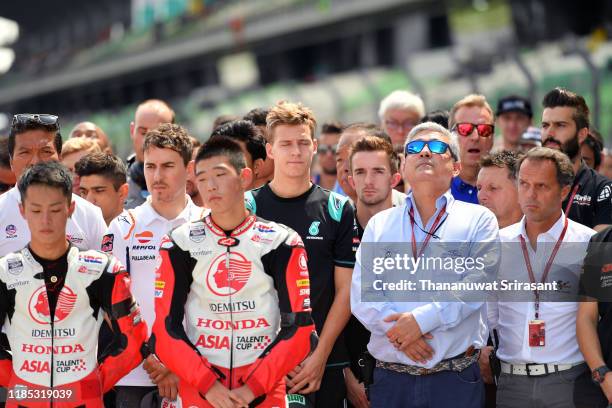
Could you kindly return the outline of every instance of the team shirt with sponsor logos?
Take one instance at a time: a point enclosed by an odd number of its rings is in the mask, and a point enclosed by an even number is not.
[[[611,226],[592,236],[590,240],[583,266],[583,271],[580,282],[580,294],[597,301],[599,319],[597,323],[597,330],[603,358],[605,363],[608,367],[612,367],[612,226]]]
[[[612,181],[601,175],[583,163],[582,164],[576,175],[570,192],[563,203],[563,209],[567,208],[569,198],[573,195],[573,198],[569,213],[567,214],[570,219],[591,228],[601,224],[608,225],[612,224]],[[575,188],[577,188],[576,193],[572,194]]]
[[[146,335],[146,329],[140,317],[140,313],[129,292],[129,279],[123,267],[116,259],[98,251],[82,251],[71,245],[65,255],[57,261],[46,261],[34,255],[28,247],[0,258],[0,319],[6,323],[6,331],[12,352],[11,358],[4,350],[0,350],[0,385],[31,384],[43,386],[71,384],[87,377],[96,370],[100,370],[104,382],[103,387],[109,388],[142,358],[140,351]],[[97,357],[98,333],[101,325],[104,321],[103,310],[109,315],[124,342],[115,344],[102,359],[100,364]],[[12,378],[6,379],[9,362],[12,367]]]
[[[75,246],[82,250],[99,249],[103,237],[107,228],[100,208],[73,194],[72,198],[76,204],[74,212],[67,222],[66,231],[67,239]],[[15,187],[0,196],[0,257],[24,248],[30,241],[31,235],[26,221],[19,212],[20,195],[19,190]]]
[[[317,330],[320,334],[334,299],[335,293],[334,271],[335,266],[353,268],[355,260],[354,242],[358,241],[354,218],[354,212],[347,198],[314,184],[302,195],[290,198],[283,198],[276,195],[267,184],[260,188],[247,192],[245,196],[247,208],[260,217],[286,225],[294,230],[302,237],[308,256],[308,268],[310,272],[313,316]],[[348,364],[348,357],[344,343],[344,336],[340,334],[328,359],[328,365]]]
[[[232,231],[224,231],[208,216],[202,220],[185,224],[172,231],[160,250],[162,261],[156,283],[156,319],[154,327],[155,352],[168,367],[203,395],[219,377],[219,372],[225,373],[225,378],[219,380],[226,386],[229,381],[247,384],[256,396],[266,394],[276,387],[285,375],[304,359],[310,350],[310,336],[314,329],[310,313],[310,292],[306,253],[301,239],[294,231],[282,225],[250,215]]]
[[[205,210],[195,205],[187,195],[187,204],[181,213],[173,220],[168,220],[157,213],[151,204],[151,196],[144,203],[134,209],[126,210],[111,222],[102,243],[102,250],[115,256],[125,265],[131,277],[131,290],[141,308],[143,317],[146,322],[150,332],[155,318],[154,304],[155,284],[155,271],[158,266],[158,257],[159,245],[164,235],[173,229],[188,221],[199,219],[203,217]],[[121,380],[117,385],[126,386],[154,386],[142,365],[135,369]]]

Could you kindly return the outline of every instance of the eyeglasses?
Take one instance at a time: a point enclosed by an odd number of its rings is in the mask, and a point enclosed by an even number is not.
[[[490,124],[484,124],[462,123],[457,123],[453,129],[461,136],[465,137],[470,136],[475,128],[476,128],[478,136],[483,138],[487,138],[492,136],[494,132],[494,125]]]
[[[11,125],[12,128],[34,124],[42,125],[45,126],[54,127],[54,130],[59,130],[59,120],[58,116],[49,114],[34,114],[25,113],[21,114],[14,114]]]
[[[421,152],[426,145],[431,153],[440,154],[444,154],[448,150],[453,158],[456,156],[453,153],[448,144],[439,140],[431,140],[427,141],[419,140],[412,140],[406,145],[405,150],[405,154],[408,155],[417,154]]]
[[[415,122],[411,121],[398,122],[394,120],[385,120],[385,125],[387,129],[396,130],[407,130],[413,128],[416,124]]]
[[[337,145],[333,145],[319,144],[317,147],[317,152],[321,154],[325,154],[329,152],[331,152],[331,154],[335,154],[337,151]]]

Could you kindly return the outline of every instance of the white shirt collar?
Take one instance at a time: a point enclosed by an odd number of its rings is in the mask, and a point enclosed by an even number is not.
[[[559,237],[563,229],[565,222],[565,216],[561,210],[559,219],[554,223],[550,229],[545,232],[541,233],[538,237],[538,241],[542,240],[547,241],[556,241]],[[510,237],[518,240],[521,234],[527,240],[527,235],[525,225],[526,218],[524,215],[519,222],[508,227],[509,232],[511,231]]]
[[[453,197],[450,189],[449,189],[437,198],[435,204],[437,210],[441,209],[445,204],[446,206],[445,212],[449,214],[455,201],[454,197]],[[410,210],[411,207],[414,206],[416,211],[419,212],[414,204],[413,192],[412,188],[407,194],[405,199],[406,203],[407,210]]]
[[[149,225],[155,221],[160,220],[163,222],[173,221],[179,219],[179,220],[188,221],[192,218],[190,216],[193,209],[197,207],[186,193],[187,204],[175,219],[169,220],[162,216],[153,208],[151,196],[147,197],[145,202],[142,205],[142,212],[139,216],[139,220],[144,226]]]
[[[21,197],[17,186],[15,186],[6,192],[8,198],[9,196],[10,198],[10,199],[14,200],[19,203],[21,203]]]

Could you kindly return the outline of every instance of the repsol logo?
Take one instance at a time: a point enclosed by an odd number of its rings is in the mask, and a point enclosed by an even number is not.
[[[154,245],[133,245],[132,248],[132,250],[156,250],[156,246]]]

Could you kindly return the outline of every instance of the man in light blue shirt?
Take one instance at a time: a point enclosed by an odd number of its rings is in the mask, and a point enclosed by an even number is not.
[[[486,344],[487,335],[484,291],[465,296],[469,290],[441,292],[420,290],[420,280],[435,276],[460,282],[474,281],[495,274],[498,260],[495,250],[499,242],[497,221],[493,213],[484,207],[455,200],[450,191],[451,179],[459,173],[457,142],[448,130],[434,123],[427,122],[417,126],[409,133],[405,147],[406,159],[403,174],[412,187],[404,205],[380,212],[369,221],[358,252],[351,287],[351,311],[372,334],[368,349],[377,361],[370,393],[372,407],[447,407],[482,407],[484,390],[477,362],[478,350]],[[390,276],[375,270],[369,252],[386,251],[385,262],[393,258],[392,251],[385,248],[399,248],[416,260],[443,255],[456,262],[458,258],[484,260],[479,273],[471,273],[458,265],[445,275],[420,267],[413,268],[412,274],[404,271],[402,276],[416,285],[399,291],[390,286],[380,288]],[[451,251],[443,249],[446,244],[455,246]]]

